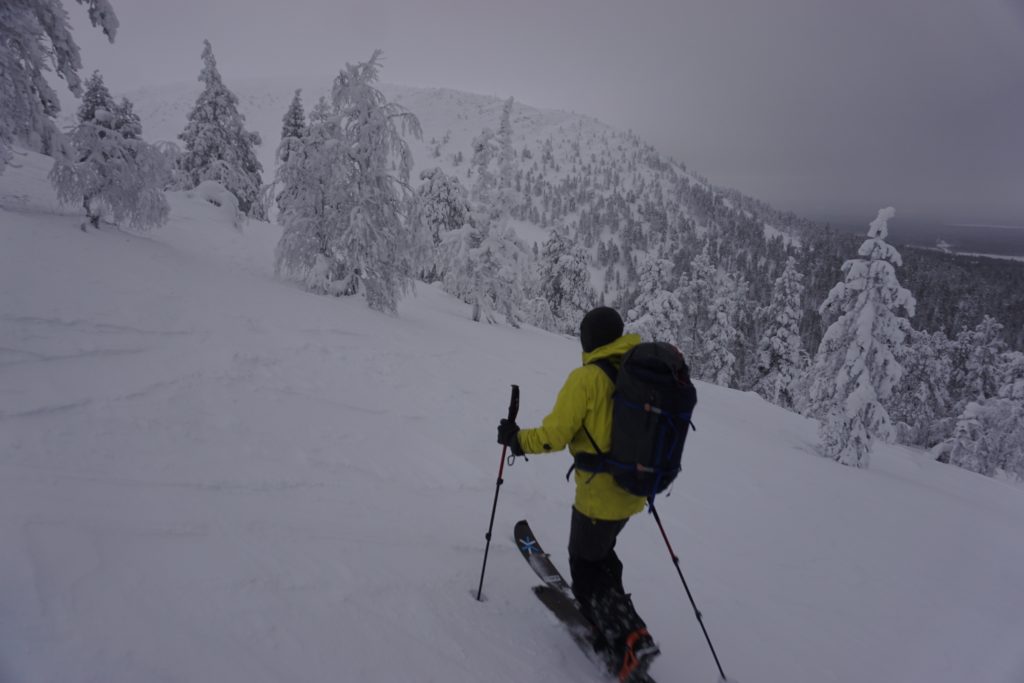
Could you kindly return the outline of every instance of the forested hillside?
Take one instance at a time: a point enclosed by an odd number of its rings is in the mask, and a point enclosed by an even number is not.
[[[264,194],[250,214],[266,213],[287,228],[278,255],[278,273],[316,292],[343,295],[358,293],[365,273],[377,273],[365,294],[384,310],[393,310],[406,275],[439,285],[468,304],[474,320],[574,333],[584,312],[597,302],[615,306],[637,332],[680,345],[697,377],[723,386],[756,391],[780,405],[815,414],[810,371],[828,326],[835,322],[821,308],[863,240],[777,210],[736,190],[718,188],[680,162],[664,156],[630,132],[618,131],[587,116],[533,108],[514,101],[447,90],[383,86],[376,91],[377,64],[349,66],[348,76],[332,83],[273,85],[249,82],[238,89],[237,103],[254,140],[263,140],[255,152],[264,171]],[[887,344],[902,368],[878,400],[894,418],[892,437],[918,446],[938,447],[937,456],[989,474],[1024,472],[1024,461],[988,463],[993,433],[1017,442],[1020,430],[1004,433],[1021,409],[1013,395],[1024,365],[1020,361],[1024,325],[1023,264],[909,249],[895,258],[896,275],[916,300],[906,328]],[[342,168],[329,157],[332,117],[364,118],[378,106],[402,127],[376,128],[372,138],[389,140],[374,172],[399,191],[376,196],[352,192],[372,185],[326,170]],[[131,94],[150,139],[172,141],[185,129],[197,88],[152,88]],[[310,227],[331,220],[312,207],[326,202],[358,208],[364,224],[313,239],[348,246],[309,252]],[[899,244],[898,206],[886,238]],[[935,378],[925,387],[911,376]],[[397,249],[394,259],[372,256]]]

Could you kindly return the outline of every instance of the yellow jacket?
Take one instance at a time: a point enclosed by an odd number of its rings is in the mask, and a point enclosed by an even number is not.
[[[583,430],[584,425],[602,452],[608,452],[611,447],[613,382],[597,365],[588,364],[596,360],[607,358],[617,365],[625,353],[642,341],[637,334],[627,334],[582,356],[584,365],[572,371],[558,395],[554,407],[538,429],[523,429],[518,432],[519,443],[525,453],[533,454],[560,451],[568,445],[571,454],[594,452],[594,446]],[[603,520],[623,520],[643,510],[646,499],[629,493],[617,485],[610,474],[585,472],[576,469],[575,473],[576,487],[575,508],[581,513],[591,518]]]

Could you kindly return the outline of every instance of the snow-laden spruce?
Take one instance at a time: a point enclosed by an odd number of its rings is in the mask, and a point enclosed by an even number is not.
[[[500,148],[497,136],[493,129],[485,127],[478,136],[472,140],[472,155],[470,159],[470,173],[475,175],[471,196],[474,201],[488,209],[487,216],[492,220],[496,220],[500,215],[497,197],[498,176],[492,169],[492,164],[500,155]]]
[[[457,177],[447,175],[438,166],[420,172],[420,184],[410,205],[409,222],[413,231],[423,236],[424,246],[428,253],[421,266],[422,277],[426,282],[444,281],[447,272],[458,267],[457,259],[460,249],[455,247],[459,242],[445,239],[449,232],[460,230],[470,222],[471,208],[467,192]]]
[[[964,337],[978,342],[978,347],[971,347],[967,355],[968,376],[974,379],[967,384],[969,399],[958,415],[952,437],[936,449],[940,455],[939,459],[986,476],[1007,475],[1024,480],[1024,354],[1017,352],[1001,352],[998,356],[992,354],[1001,347],[1001,342],[992,335],[998,332],[999,324],[987,317],[973,332],[965,333]],[[990,381],[994,382],[998,389],[992,391]],[[988,367],[981,369],[980,362],[986,363]]]
[[[277,219],[286,228],[277,249],[276,268],[279,275],[299,282],[312,291],[340,295],[362,294],[371,308],[394,313],[400,293],[408,287],[414,266],[407,257],[415,248],[415,237],[403,217],[403,206],[410,193],[409,180],[413,158],[403,135],[422,136],[418,119],[402,107],[388,101],[375,86],[380,70],[380,52],[376,51],[367,62],[346,65],[334,81],[330,104],[322,99],[311,114],[307,132],[279,170],[278,179],[287,198]]]
[[[434,249],[435,259],[444,291],[471,305],[471,320],[493,324],[500,322],[496,314],[502,314],[509,325],[519,327],[525,308],[527,321],[540,326],[530,313],[530,306],[525,304],[524,282],[527,278],[528,252],[511,228],[504,222],[491,223],[480,206],[469,212],[462,227],[440,233],[440,242]],[[456,220],[467,207],[460,204],[458,193],[453,195],[451,204],[443,203],[437,208],[447,205],[448,219]],[[454,184],[442,184],[443,191],[456,193],[462,189],[453,178]]]
[[[583,247],[572,242],[568,237],[564,229],[559,227],[552,230],[551,235],[541,247],[539,266],[539,281],[540,293],[548,303],[551,311],[562,332],[573,334],[578,332],[580,323],[584,315],[595,304],[596,296],[591,286],[586,252]]]
[[[677,345],[679,332],[683,322],[684,311],[682,302],[677,291],[665,288],[673,281],[672,273],[673,265],[669,260],[647,255],[640,258],[638,269],[638,294],[632,308],[627,315],[627,324],[630,330],[638,334],[646,341],[662,341]]]
[[[1004,378],[1003,357],[1006,351],[1006,345],[1001,337],[1003,325],[990,316],[985,316],[973,330],[963,330],[956,340],[960,349],[957,366],[954,371],[953,381],[956,393],[960,398],[957,404],[957,410],[962,409],[969,402],[982,400],[996,395],[1001,387]]]
[[[907,344],[900,350],[897,360],[904,370],[902,378],[895,388],[886,405],[897,431],[897,438],[902,443],[927,447],[931,447],[943,440],[951,433],[954,416],[950,388],[956,344],[941,331],[932,333],[911,329]]]
[[[519,197],[514,185],[517,168],[516,163],[517,159],[512,141],[513,130],[511,120],[514,102],[513,98],[509,97],[504,104],[496,140],[498,148],[498,165],[496,207],[497,212],[502,216],[508,216],[519,201]]]
[[[283,163],[287,161],[289,148],[293,141],[301,140],[304,136],[307,129],[306,117],[301,97],[301,89],[297,89],[283,119],[281,137],[277,155],[278,161]]]
[[[804,290],[802,275],[798,270],[795,257],[787,258],[785,268],[774,284],[770,305],[761,311],[760,316],[764,326],[757,350],[757,370],[760,375],[754,389],[768,401],[789,408],[793,407],[795,386],[806,364],[806,357],[800,335],[800,326],[803,316],[801,302]]]
[[[280,166],[288,162],[293,151],[301,151],[302,140],[308,131],[306,117],[301,98],[301,90],[296,90],[288,109],[283,119],[282,129],[280,142],[276,152],[278,170],[274,185],[281,188],[277,193],[275,199],[279,212],[283,211],[288,202],[294,194],[296,188],[292,186],[281,186]]]
[[[141,124],[129,100],[123,99],[120,104],[115,103],[97,71],[86,81],[86,91],[78,114],[78,122],[69,137],[72,149],[71,156],[58,156],[50,175],[62,203],[83,205],[92,228],[98,228],[101,218],[106,217],[115,223],[126,222],[129,227],[140,229],[162,225],[168,218],[169,208],[162,190],[170,175],[162,153],[141,139]]]
[[[498,133],[487,127],[473,140],[470,172],[476,175],[470,201],[456,178],[446,176],[438,169],[422,177],[427,186],[418,193],[416,210],[427,229],[426,238],[433,243],[433,262],[445,290],[471,305],[471,316],[474,321],[499,322],[497,314],[502,314],[507,324],[517,328],[523,319],[540,326],[553,324],[549,306],[536,306],[529,280],[530,253],[518,238],[509,220],[518,196],[514,183],[516,172],[516,157],[512,144],[511,114],[513,101],[510,97],[504,105]]]
[[[54,156],[63,156],[71,151],[54,121],[60,110],[59,97],[47,81],[46,72],[53,71],[76,97],[82,93],[78,72],[82,66],[79,48],[73,37],[68,16],[61,0],[4,0],[0,5],[0,175],[13,158],[12,144],[18,140],[30,148]],[[78,0],[79,4],[86,5],[91,25],[99,27],[112,43],[120,24],[108,0]]]
[[[968,403],[957,420],[953,436],[940,450],[951,464],[988,476],[1002,476],[1024,481],[1024,353],[1015,352],[1006,354],[1003,367],[1004,377],[1002,385],[995,396]]]
[[[205,180],[217,181],[238,198],[239,209],[248,216],[261,220],[266,220],[266,207],[263,199],[262,166],[257,158],[254,147],[262,143],[259,134],[245,130],[245,118],[238,110],[238,97],[223,84],[209,40],[205,40],[202,55],[203,66],[198,79],[205,85],[188,116],[188,125],[179,136],[186,148],[177,161],[177,183],[181,189],[193,189]]]
[[[712,264],[708,246],[705,242],[704,248],[690,263],[690,274],[680,285],[680,295],[684,305],[684,313],[683,324],[679,334],[680,347],[690,360],[691,369],[695,377],[704,377],[700,373],[700,368],[703,364],[706,335],[711,322],[709,315],[715,287],[716,267]]]
[[[911,293],[899,284],[894,268],[903,264],[899,252],[885,241],[888,233],[887,223],[896,213],[891,207],[879,211],[877,218],[869,225],[868,238],[858,249],[858,258],[843,263],[844,281],[836,284],[818,310],[822,315],[836,317],[825,333],[810,371],[812,380],[810,391],[814,413],[822,418],[820,433],[823,454],[843,464],[859,467],[867,467],[874,438],[890,440],[893,434],[890,418],[883,405],[902,376],[903,370],[896,359],[910,328],[909,320],[899,314],[913,315],[916,302]]]
[[[708,313],[711,323],[707,331],[705,346],[701,349],[702,359],[699,376],[721,386],[732,386],[736,370],[738,346],[741,340],[738,328],[738,321],[742,308],[742,303],[747,296],[748,286],[745,281],[737,279],[722,269],[717,269],[715,275],[715,285]]]

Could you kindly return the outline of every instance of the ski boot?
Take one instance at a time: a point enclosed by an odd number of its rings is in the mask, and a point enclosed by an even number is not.
[[[631,683],[646,680],[646,672],[652,661],[660,652],[646,628],[645,624],[635,610],[630,595],[613,591],[597,599],[592,600],[587,611],[606,647],[603,653],[606,657],[612,674],[624,683]]]

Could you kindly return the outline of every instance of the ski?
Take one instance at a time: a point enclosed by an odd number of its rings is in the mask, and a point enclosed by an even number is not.
[[[614,677],[619,663],[610,660],[606,653],[595,649],[594,644],[597,638],[595,627],[582,613],[568,583],[540,545],[526,520],[521,520],[515,525],[514,534],[516,544],[524,558],[544,584],[533,588],[534,594],[567,629],[572,639],[591,660]],[[629,679],[629,683],[656,683],[648,674],[639,672]]]
[[[575,602],[570,586],[552,562],[549,555],[542,549],[526,520],[521,520],[514,526],[514,536],[516,544],[524,558],[542,581],[551,588],[567,596],[570,601]]]

